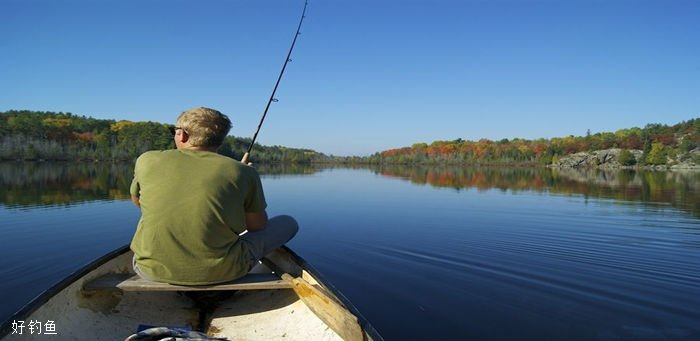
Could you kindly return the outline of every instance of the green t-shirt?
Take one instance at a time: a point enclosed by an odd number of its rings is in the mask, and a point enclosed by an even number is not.
[[[266,207],[261,181],[255,169],[230,158],[212,152],[179,149],[175,150],[145,152],[137,159],[130,191],[132,195],[140,197],[141,217],[131,244],[139,270],[157,280],[175,284],[190,285],[212,284],[231,280],[245,275],[249,266],[248,250],[238,235],[245,230],[245,212],[262,212]]]

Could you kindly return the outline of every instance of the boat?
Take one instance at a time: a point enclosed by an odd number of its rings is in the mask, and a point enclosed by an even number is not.
[[[213,339],[250,340],[383,340],[381,336],[361,314],[354,305],[302,258],[284,245],[267,256],[243,278],[222,284],[203,286],[182,286],[143,280],[133,273],[131,265],[133,254],[127,245],[101,257],[77,271],[38,296],[0,326],[0,340],[41,339],[85,340],[122,340],[155,331],[179,332]]]

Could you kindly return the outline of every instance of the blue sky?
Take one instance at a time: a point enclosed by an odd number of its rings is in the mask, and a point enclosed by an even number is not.
[[[700,116],[700,1],[561,1],[335,0],[312,0],[295,50],[258,140],[262,144],[309,148],[334,155],[362,155],[421,142],[456,139],[547,138],[610,131],[653,123],[673,124]],[[207,1],[104,1],[0,0],[0,111],[15,109],[61,111],[100,118],[173,123],[180,111],[197,106],[213,107],[229,115],[234,123],[231,135],[249,137],[253,134],[287,52],[303,6],[303,0]]]

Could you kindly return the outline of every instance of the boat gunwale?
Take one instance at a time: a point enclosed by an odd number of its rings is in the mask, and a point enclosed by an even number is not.
[[[116,257],[126,253],[130,251],[130,245],[126,244],[90,262],[84,266],[76,270],[52,286],[36,296],[0,325],[0,339],[8,336],[12,329],[12,323],[16,321],[23,321],[52,298],[78,280]]]
[[[60,281],[36,296],[6,320],[0,326],[0,339],[7,337],[12,330],[12,323],[18,321],[23,321],[52,298],[72,284],[111,260],[130,251],[130,245],[126,244],[113,250],[81,267],[70,274]],[[378,341],[383,339],[381,336],[370,323],[359,311],[351,301],[345,296],[313,266],[303,258],[286,246],[280,247],[288,253],[301,268],[311,274],[315,279],[338,299],[350,312],[357,317],[363,332],[373,340]]]
[[[354,304],[336,287],[329,281],[312,265],[303,258],[286,246],[284,244],[281,248],[288,252],[297,263],[338,299],[352,314],[356,316],[364,333],[374,341],[379,341],[384,340],[383,338],[371,324],[360,312]]]

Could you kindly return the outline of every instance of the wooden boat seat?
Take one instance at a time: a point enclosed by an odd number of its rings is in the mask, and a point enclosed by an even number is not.
[[[176,285],[146,280],[132,273],[111,273],[96,278],[85,283],[83,287],[84,290],[115,291],[208,291],[231,290],[249,290],[272,289],[287,289],[292,288],[292,284],[271,273],[250,273],[243,277],[233,281],[212,285],[187,286],[183,285]]]

